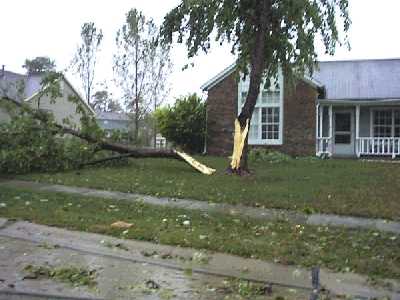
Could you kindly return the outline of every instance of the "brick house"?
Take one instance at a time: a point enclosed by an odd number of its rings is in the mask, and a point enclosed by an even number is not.
[[[290,84],[279,74],[278,83],[267,90],[262,86],[252,118],[249,134],[249,145],[281,151],[295,156],[326,155],[339,157],[382,156],[400,157],[400,59],[384,59],[380,60],[363,60],[320,62],[313,76],[301,78]],[[234,120],[245,100],[249,85],[249,80],[236,80],[235,65],[231,65],[202,86],[203,91],[208,92],[207,105],[207,131],[206,152],[212,155],[231,155],[233,144]]]

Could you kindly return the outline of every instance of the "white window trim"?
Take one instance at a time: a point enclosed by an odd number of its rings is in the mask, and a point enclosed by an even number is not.
[[[374,115],[375,111],[381,111],[390,110],[391,112],[392,119],[391,134],[391,138],[393,138],[395,133],[395,123],[394,114],[395,110],[399,110],[398,108],[392,107],[373,107],[375,108],[370,108],[370,137],[374,137],[374,122],[375,120]]]
[[[262,132],[261,122],[262,114],[261,110],[260,110],[258,123],[260,127],[259,128],[259,135],[258,139],[249,139],[249,145],[283,145],[283,137],[284,107],[284,84],[283,75],[281,71],[279,71],[278,78],[279,85],[280,99],[279,104],[274,104],[266,106],[261,104],[261,106],[256,104],[255,108],[270,107],[279,107],[279,139],[268,139],[264,140],[261,138]],[[239,80],[238,87],[238,96],[237,101],[238,115],[240,114],[242,106],[241,99],[242,92],[247,92],[249,88],[248,83],[241,80]],[[260,88],[260,92],[257,99],[261,103],[262,92],[264,91],[264,84],[262,84]]]

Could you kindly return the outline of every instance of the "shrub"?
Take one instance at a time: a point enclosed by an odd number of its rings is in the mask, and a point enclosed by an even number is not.
[[[255,162],[263,162],[278,163],[290,161],[292,159],[289,155],[276,151],[269,150],[260,148],[254,148],[249,151],[249,160]]]
[[[195,152],[200,153],[203,149],[206,130],[206,108],[204,102],[195,94],[191,94],[177,99],[175,105],[171,107],[167,107],[159,109],[154,113],[159,131],[167,140],[189,152]]]

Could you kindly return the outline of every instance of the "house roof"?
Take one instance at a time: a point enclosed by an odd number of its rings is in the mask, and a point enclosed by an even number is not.
[[[325,88],[325,99],[335,100],[370,101],[382,99],[400,99],[400,58],[394,58],[392,59],[351,60],[333,61],[326,61],[320,62],[312,77],[306,75],[301,79],[317,88]],[[228,67],[201,86],[202,90],[208,91],[234,72],[235,68],[235,63]]]
[[[122,121],[128,121],[130,120],[128,115],[124,113],[110,112],[97,112],[97,116],[96,118],[100,120],[105,120]]]
[[[400,98],[400,59],[374,59],[370,60],[327,61],[319,63],[319,70],[315,71],[313,78],[321,82],[325,87],[327,99],[383,99]]]
[[[4,73],[1,69],[0,74],[0,96],[10,98],[20,102],[25,101],[30,101],[38,95],[40,91],[41,87],[41,83],[43,78],[43,74],[34,74],[26,75],[4,70]],[[86,102],[78,91],[70,82],[63,73],[62,79],[79,98],[88,110],[93,114],[95,114],[95,112]],[[20,93],[18,84],[23,83],[23,88],[22,93]]]
[[[202,91],[207,91],[209,90],[221,82],[235,71],[236,65],[236,63],[233,63],[222,71],[209,80],[201,86]],[[317,80],[308,76],[305,76],[301,79],[303,80],[311,85],[316,88],[320,88],[324,86]]]
[[[235,71],[236,65],[236,63],[234,63],[232,64],[219,73],[202,85],[201,88],[203,91],[207,91],[211,89],[211,88],[215,86],[226,78]]]

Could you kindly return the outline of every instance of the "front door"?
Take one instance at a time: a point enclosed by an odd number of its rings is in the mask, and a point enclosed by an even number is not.
[[[349,110],[344,111],[338,111],[334,112],[334,137],[333,135],[334,143],[334,155],[345,156],[351,156],[355,155],[354,132],[354,116],[353,111]]]

